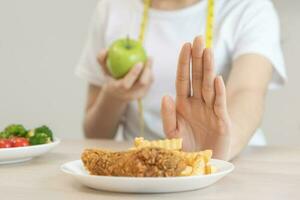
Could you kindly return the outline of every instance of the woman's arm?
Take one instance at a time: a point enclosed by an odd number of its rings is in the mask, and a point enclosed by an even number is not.
[[[241,56],[235,60],[226,85],[227,93],[228,111],[232,121],[232,133],[230,157],[231,158],[235,157],[248,143],[256,129],[259,127],[262,117],[264,108],[265,96],[270,79],[272,75],[272,65],[267,59],[262,56],[255,54],[246,54]]]
[[[88,94],[87,104],[86,109],[86,114],[84,122],[84,128],[85,136],[89,138],[113,138],[117,131],[119,122],[127,104],[115,98],[111,97],[107,91],[106,87],[98,87],[93,85],[89,85]]]
[[[214,150],[214,157],[220,159],[228,160],[236,156],[247,144],[254,132],[260,124],[267,87],[271,78],[272,70],[272,66],[269,61],[262,56],[253,54],[249,54],[239,57],[234,63],[229,78],[226,89],[223,81],[221,77],[215,75],[212,51],[209,49],[204,49],[204,42],[202,37],[196,37],[192,46],[189,42],[183,46],[179,57],[176,84],[176,102],[170,97],[164,97],[162,101],[162,116],[165,135],[170,138],[174,138],[179,137],[183,138],[183,146],[184,150],[191,151],[210,149]],[[190,69],[190,63],[192,63],[192,69]]]
[[[92,85],[89,86],[85,120],[84,121],[84,128],[85,136],[89,138],[112,138],[115,136],[121,117],[125,110],[128,103],[141,98],[146,95],[153,81],[151,69],[152,61],[149,59],[145,64],[139,63],[130,70],[126,76],[121,79],[116,80],[110,77],[106,65],[107,53],[106,49],[99,54],[98,62],[108,77],[108,81],[101,87],[99,87]]]

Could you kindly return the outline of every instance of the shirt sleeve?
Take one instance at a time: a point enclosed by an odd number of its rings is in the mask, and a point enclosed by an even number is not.
[[[97,56],[104,47],[104,35],[106,24],[107,9],[106,0],[100,0],[97,6],[96,12],[94,14],[89,28],[87,40],[75,71],[76,75],[89,83],[97,86],[101,86],[106,80],[105,75],[100,65],[97,60]]]
[[[287,79],[284,61],[280,43],[280,31],[279,20],[275,9],[271,1],[267,0],[260,0],[256,1],[252,0],[249,4],[247,8],[240,18],[239,25],[235,34],[233,56],[233,60],[244,54],[250,53],[254,53],[262,55],[270,61],[274,68],[273,72],[272,79],[269,86],[270,89],[274,89],[279,87],[283,85]]]

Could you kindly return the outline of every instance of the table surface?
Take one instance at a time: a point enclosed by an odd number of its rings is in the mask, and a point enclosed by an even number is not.
[[[123,142],[117,142],[109,140],[64,140],[59,146],[50,153],[40,157],[24,163],[8,165],[0,165],[0,198],[5,197],[10,200],[25,199],[37,200],[56,199],[68,199],[77,200],[89,199],[104,200],[159,199],[182,199],[186,200],[193,199],[255,199],[300,199],[300,147],[249,147],[237,158],[233,162],[237,168],[233,172],[215,184],[202,190],[178,193],[160,194],[134,194],[114,193],[102,191],[98,191],[85,187],[59,170],[60,166],[66,162],[79,159],[83,149],[89,147],[98,147],[119,150],[128,148],[131,144]]]

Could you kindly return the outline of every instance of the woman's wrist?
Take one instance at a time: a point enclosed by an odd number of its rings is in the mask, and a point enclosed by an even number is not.
[[[113,91],[113,90],[108,84],[104,84],[102,88],[103,93],[101,94],[103,94],[102,98],[112,103],[113,104],[122,105],[126,106],[129,102],[129,101],[121,97],[123,96],[117,94],[116,95],[117,91]]]

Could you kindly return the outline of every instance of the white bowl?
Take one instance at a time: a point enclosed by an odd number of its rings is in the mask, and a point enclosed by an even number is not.
[[[46,144],[30,146],[23,147],[9,148],[1,148],[0,151],[0,164],[8,164],[22,162],[30,160],[34,157],[36,157],[46,153],[53,149],[56,146],[60,143],[60,140],[56,138],[55,139],[53,142]]]
[[[234,165],[225,161],[212,159],[211,164],[219,170],[217,172],[210,175],[201,175],[185,177],[124,177],[102,176],[89,175],[85,169],[81,160],[72,161],[65,164],[61,166],[61,170],[67,174],[72,176],[76,180],[82,184],[94,189],[101,190],[117,192],[136,193],[162,193],[177,192],[193,190],[200,189],[211,185],[219,180],[229,173],[234,169]]]

